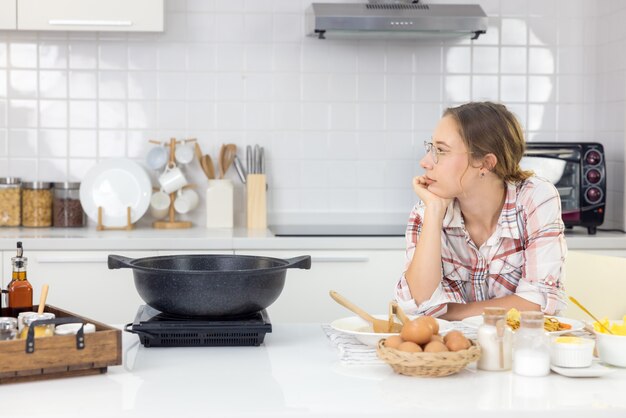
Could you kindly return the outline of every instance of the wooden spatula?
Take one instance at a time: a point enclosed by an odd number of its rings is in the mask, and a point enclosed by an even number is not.
[[[408,318],[404,312],[397,303],[396,301],[393,301],[389,303],[393,306],[393,310],[395,314],[400,320],[403,324],[410,322],[410,318]]]
[[[388,321],[374,318],[374,317],[365,311],[346,299],[335,291],[331,290],[329,293],[332,298],[338,303],[356,314],[363,319],[371,323],[372,323],[374,332],[377,333],[387,333]]]

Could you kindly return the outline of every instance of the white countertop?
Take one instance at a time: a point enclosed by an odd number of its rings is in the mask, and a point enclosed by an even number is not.
[[[96,231],[94,227],[80,228],[0,228],[0,250],[14,250],[16,241],[21,239],[28,250],[209,250],[279,250],[283,249],[300,250],[326,250],[359,249],[401,250],[405,248],[405,237],[275,237],[270,230],[248,230],[244,228],[224,229],[210,229],[197,226],[188,229],[168,230],[141,227],[128,231]],[[592,249],[597,250],[608,249],[615,250],[626,249],[626,234],[615,232],[599,232],[595,235],[588,235],[585,229],[579,228],[566,232],[566,238],[569,249]]]
[[[595,416],[623,418],[626,414],[626,368],[599,378],[569,378],[554,374],[540,378],[521,377],[509,372],[486,372],[466,369],[456,375],[439,378],[420,378],[397,375],[386,365],[346,366],[340,364],[335,350],[329,342],[319,324],[275,324],[272,334],[267,334],[264,345],[256,347],[146,348],[140,345],[136,336],[123,332],[123,366],[110,367],[108,374],[2,386],[2,417],[194,417],[201,416],[230,417],[234,416],[299,417],[365,416],[394,418],[424,416],[443,417],[518,417],[541,416],[574,418]]]

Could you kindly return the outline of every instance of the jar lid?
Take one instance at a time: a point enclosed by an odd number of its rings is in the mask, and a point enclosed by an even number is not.
[[[21,184],[21,178],[13,177],[0,177],[0,185],[17,185]]]
[[[50,182],[41,182],[37,181],[35,182],[26,182],[22,183],[23,187],[27,189],[48,189],[52,186]]]
[[[16,318],[10,317],[0,317],[0,330],[7,330],[16,329],[17,325],[17,321]]]
[[[55,189],[79,189],[80,187],[81,182],[56,182],[52,184]]]
[[[55,319],[55,314],[48,312],[41,313],[43,314],[34,313],[30,315],[24,317],[23,321],[26,326],[30,325],[33,322],[39,320]]]

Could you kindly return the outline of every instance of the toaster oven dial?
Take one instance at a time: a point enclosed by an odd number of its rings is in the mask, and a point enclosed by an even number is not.
[[[586,176],[587,181],[591,184],[595,184],[599,182],[602,178],[602,175],[600,171],[596,169],[591,169],[587,171]]]
[[[599,187],[594,186],[590,188],[585,192],[585,199],[586,199],[588,203],[593,204],[598,202],[602,199],[603,195],[602,191]]]
[[[599,164],[602,160],[602,156],[601,155],[597,150],[591,149],[586,153],[585,158],[585,162],[590,165],[595,165]]]

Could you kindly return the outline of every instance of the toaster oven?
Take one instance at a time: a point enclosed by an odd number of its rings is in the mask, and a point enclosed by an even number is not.
[[[589,234],[595,234],[597,227],[603,223],[606,204],[606,171],[603,144],[594,142],[560,143],[550,142],[528,142],[526,146],[526,151],[520,163],[523,169],[533,170],[537,176],[545,178],[554,184],[560,195],[562,207],[562,219],[567,228],[578,226],[586,227]]]

